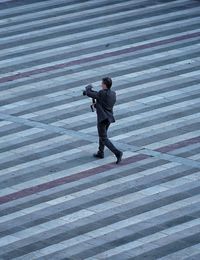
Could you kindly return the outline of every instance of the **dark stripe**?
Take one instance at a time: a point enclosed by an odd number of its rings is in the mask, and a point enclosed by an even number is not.
[[[158,258],[166,256],[169,254],[173,254],[172,253],[194,245],[198,243],[200,243],[200,233],[197,232],[196,234],[192,235],[191,236],[188,229],[188,232],[184,238],[182,239],[179,237],[172,242],[166,245],[162,245],[164,246],[158,244],[156,249],[150,250],[148,252],[139,254],[136,258],[136,256],[134,256],[134,260],[149,259],[155,259],[155,255],[157,259]],[[175,234],[171,235],[170,234],[171,241],[173,236],[174,237],[177,235]],[[167,240],[167,238],[162,238],[161,241]],[[199,226],[197,226],[196,228],[198,231],[199,227]],[[182,231],[184,235],[184,233],[186,231]],[[195,227],[193,227],[194,230]],[[158,241],[157,241],[158,243],[160,242]],[[171,259],[170,256],[169,259]]]

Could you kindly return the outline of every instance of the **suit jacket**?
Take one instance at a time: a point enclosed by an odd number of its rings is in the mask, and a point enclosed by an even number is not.
[[[116,93],[113,91],[109,89],[101,90],[97,92],[92,90],[92,86],[90,85],[86,87],[86,94],[87,96],[95,99],[96,101],[96,107],[97,117],[98,123],[99,123],[107,119],[110,123],[116,122],[113,114],[113,108],[115,104],[116,100]]]

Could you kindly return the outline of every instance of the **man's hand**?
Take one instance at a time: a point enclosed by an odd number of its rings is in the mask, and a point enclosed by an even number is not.
[[[91,90],[93,87],[90,83],[88,86],[86,86],[85,90],[86,88],[86,92],[87,90]]]
[[[92,90],[93,86],[91,84],[85,87],[85,91],[83,91],[83,95],[88,95],[86,96],[90,97],[94,99],[98,99],[98,92],[94,90]]]
[[[91,84],[87,86],[86,86],[84,91],[83,89],[83,96],[87,95],[87,91],[92,91],[93,86]]]

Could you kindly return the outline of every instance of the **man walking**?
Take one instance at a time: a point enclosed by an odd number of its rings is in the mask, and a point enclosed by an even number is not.
[[[107,133],[108,129],[111,123],[115,122],[115,119],[113,115],[113,108],[115,104],[116,100],[116,94],[115,92],[111,90],[112,83],[112,79],[108,77],[106,77],[102,79],[101,90],[97,92],[92,90],[92,85],[87,86],[85,90],[85,94],[89,97],[90,97],[96,100],[95,106],[97,114],[97,126],[99,138],[99,147],[98,151],[94,156],[94,157],[99,158],[104,158],[104,150],[105,146],[112,151],[115,155],[117,159],[116,164],[117,164],[121,162],[123,153],[115,147],[109,139],[108,140]]]

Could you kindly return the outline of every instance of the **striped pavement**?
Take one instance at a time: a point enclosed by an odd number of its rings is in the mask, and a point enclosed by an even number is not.
[[[76,260],[81,259],[96,260],[100,259],[119,260],[129,259],[200,260],[200,1],[196,0],[83,0],[45,0],[31,1],[18,0],[16,1],[0,1],[0,256],[0,260],[14,259],[19,260],[52,260],[65,259]],[[82,96],[82,89],[91,82],[98,91],[101,78],[108,75],[113,78],[113,88],[117,93],[117,103],[115,107],[116,123],[110,126],[109,133],[112,140],[124,153],[123,161],[118,167],[113,156],[107,149],[103,160],[96,160],[91,156],[97,149],[96,115],[90,111],[90,100]]]

